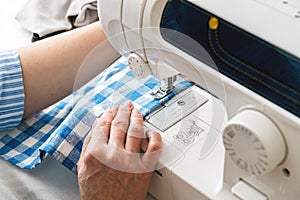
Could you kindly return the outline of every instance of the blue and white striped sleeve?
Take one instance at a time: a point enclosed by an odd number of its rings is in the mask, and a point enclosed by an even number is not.
[[[21,65],[18,54],[14,51],[6,51],[1,53],[0,54],[0,131],[8,130],[13,128],[17,126],[20,122],[22,118],[24,110],[24,90]]]

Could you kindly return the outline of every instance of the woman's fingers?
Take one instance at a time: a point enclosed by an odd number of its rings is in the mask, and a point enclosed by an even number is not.
[[[156,132],[152,131],[148,130],[150,131],[147,131],[147,136],[149,141],[148,142],[148,146],[146,152],[146,153],[150,153],[155,152],[161,150],[162,146],[162,139],[160,134]]]
[[[112,122],[114,118],[114,114],[113,113],[115,109],[118,109],[115,106],[114,108],[110,108],[106,110],[100,118],[96,118],[95,122],[94,123],[90,135],[91,133],[92,140],[99,144],[108,144],[109,137],[110,133],[110,129]]]
[[[152,131],[147,131],[148,143],[148,145],[145,153],[142,158],[143,165],[146,167],[148,171],[154,170],[159,158],[161,154],[162,146],[162,139],[159,133]]]
[[[97,120],[99,125],[101,129],[101,131],[107,139],[106,143],[108,143],[108,139],[110,134],[111,125],[115,115],[116,115],[118,108],[117,106],[113,106],[106,110],[100,118],[101,119]]]
[[[142,114],[135,109],[133,111],[133,105],[130,101],[118,107],[112,107],[103,113],[101,117],[95,121],[94,125],[83,146],[83,152],[87,152],[85,159],[86,162],[91,161],[95,158],[104,165],[117,170],[135,173],[141,173],[153,171],[159,158],[161,152],[162,142],[160,135],[156,132],[148,131],[147,136],[148,143],[146,148],[146,152],[142,155],[140,154],[141,146],[144,136],[144,123]]]
[[[96,118],[90,132],[87,136],[84,142],[82,149],[82,153],[86,152],[86,150],[88,147],[90,151],[94,151],[98,149],[99,146],[107,144],[109,139],[110,129],[112,122],[114,118],[114,113],[117,108],[118,107],[112,107],[108,109],[107,109],[100,118]]]
[[[126,133],[127,133],[130,121],[130,116],[133,108],[133,104],[130,102],[126,102],[120,106],[117,113],[112,122],[111,130],[110,135],[109,142],[116,147],[123,148],[124,148],[125,143]]]
[[[142,138],[144,138],[143,115],[137,110],[135,108],[132,112],[130,119],[130,124],[128,129],[125,147],[126,150],[133,153],[140,153],[141,144],[142,142]]]

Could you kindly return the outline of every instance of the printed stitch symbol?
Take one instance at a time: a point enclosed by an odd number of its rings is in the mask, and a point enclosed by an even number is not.
[[[185,130],[187,131],[180,131],[176,134],[173,136],[176,140],[180,142],[186,146],[190,145],[191,144],[195,141],[195,138],[200,136],[201,132],[204,130],[198,126],[195,121],[191,120],[190,121],[191,125]]]

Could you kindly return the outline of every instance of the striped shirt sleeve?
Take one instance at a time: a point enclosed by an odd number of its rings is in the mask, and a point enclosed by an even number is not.
[[[8,130],[13,128],[17,126],[20,122],[22,118],[24,109],[24,88],[23,84],[22,71],[18,54],[14,51],[7,51],[0,53],[0,131]]]

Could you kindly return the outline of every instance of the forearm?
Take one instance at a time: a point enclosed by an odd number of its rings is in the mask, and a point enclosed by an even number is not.
[[[101,26],[99,22],[93,24],[58,35],[32,44],[21,48],[17,50],[18,51],[22,67],[25,95],[25,99],[24,118],[50,105],[71,93],[74,89],[75,78],[77,88],[91,79],[108,66],[112,61],[118,57],[118,53],[114,51],[110,44],[107,42]],[[84,69],[80,69],[84,60],[97,45],[101,45],[96,52],[99,60],[89,62],[89,65],[84,65]],[[76,77],[79,70],[85,76],[80,76],[80,80],[78,82]]]

